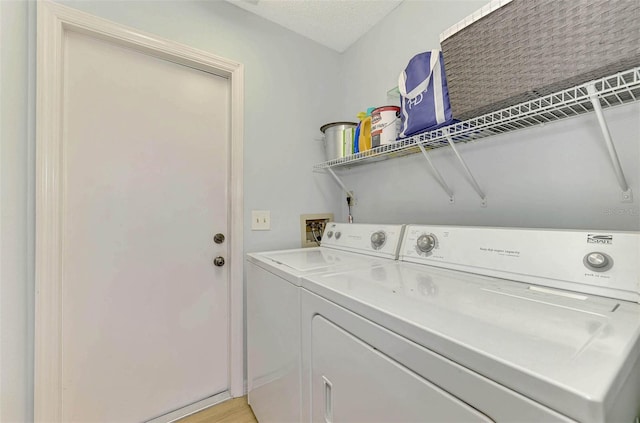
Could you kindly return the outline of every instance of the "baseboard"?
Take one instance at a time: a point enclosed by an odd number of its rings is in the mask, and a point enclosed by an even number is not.
[[[148,421],[145,423],[171,423],[195,413],[196,413],[212,406],[225,401],[231,398],[229,391],[224,391],[223,393],[217,394],[181,408]]]

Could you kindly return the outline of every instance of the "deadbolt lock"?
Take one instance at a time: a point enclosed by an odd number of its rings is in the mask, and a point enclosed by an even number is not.
[[[217,233],[214,237],[213,239],[216,244],[220,244],[224,242],[225,238],[225,236],[221,233]]]

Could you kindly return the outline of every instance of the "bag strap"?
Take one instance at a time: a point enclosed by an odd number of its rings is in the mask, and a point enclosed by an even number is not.
[[[440,51],[437,49],[435,49],[430,51],[430,62],[429,73],[426,79],[419,84],[412,90],[409,92],[407,92],[406,83],[406,70],[402,71],[399,76],[398,81],[398,88],[401,96],[405,98],[412,99],[418,96],[418,95],[426,90],[429,84],[434,70],[438,64],[440,57]]]

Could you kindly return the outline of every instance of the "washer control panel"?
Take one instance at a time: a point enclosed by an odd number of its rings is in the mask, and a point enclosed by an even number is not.
[[[400,252],[400,260],[471,272],[483,275],[503,277],[509,279],[640,302],[640,265],[637,259],[640,255],[640,232],[607,231],[603,232],[509,228],[407,225]]]
[[[321,246],[323,247],[332,248],[364,253],[397,259],[399,248],[402,238],[404,225],[351,224],[330,222],[326,227]]]

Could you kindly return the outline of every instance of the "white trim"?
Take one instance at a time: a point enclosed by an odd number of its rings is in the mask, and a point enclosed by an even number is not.
[[[231,398],[231,396],[228,391],[227,391],[214,395],[197,402],[152,419],[147,421],[146,423],[173,423],[183,418],[199,412],[213,406],[221,403]]]
[[[62,421],[62,343],[61,299],[62,287],[62,225],[63,209],[61,178],[61,122],[63,35],[66,30],[82,32],[114,42],[163,59],[229,78],[231,85],[230,167],[229,204],[229,299],[230,303],[229,376],[231,397],[244,395],[243,274],[243,101],[244,74],[242,64],[102,19],[50,1],[38,1],[37,20],[36,210],[36,235],[35,361],[34,416],[36,422]]]
[[[230,270],[229,280],[230,306],[229,310],[230,320],[230,349],[229,353],[230,385],[230,393],[232,397],[239,397],[246,394],[244,368],[245,370],[244,317],[244,251],[243,236],[244,214],[243,176],[244,102],[244,65],[234,62],[236,66],[231,75],[231,147],[229,196],[230,214],[229,260]]]

